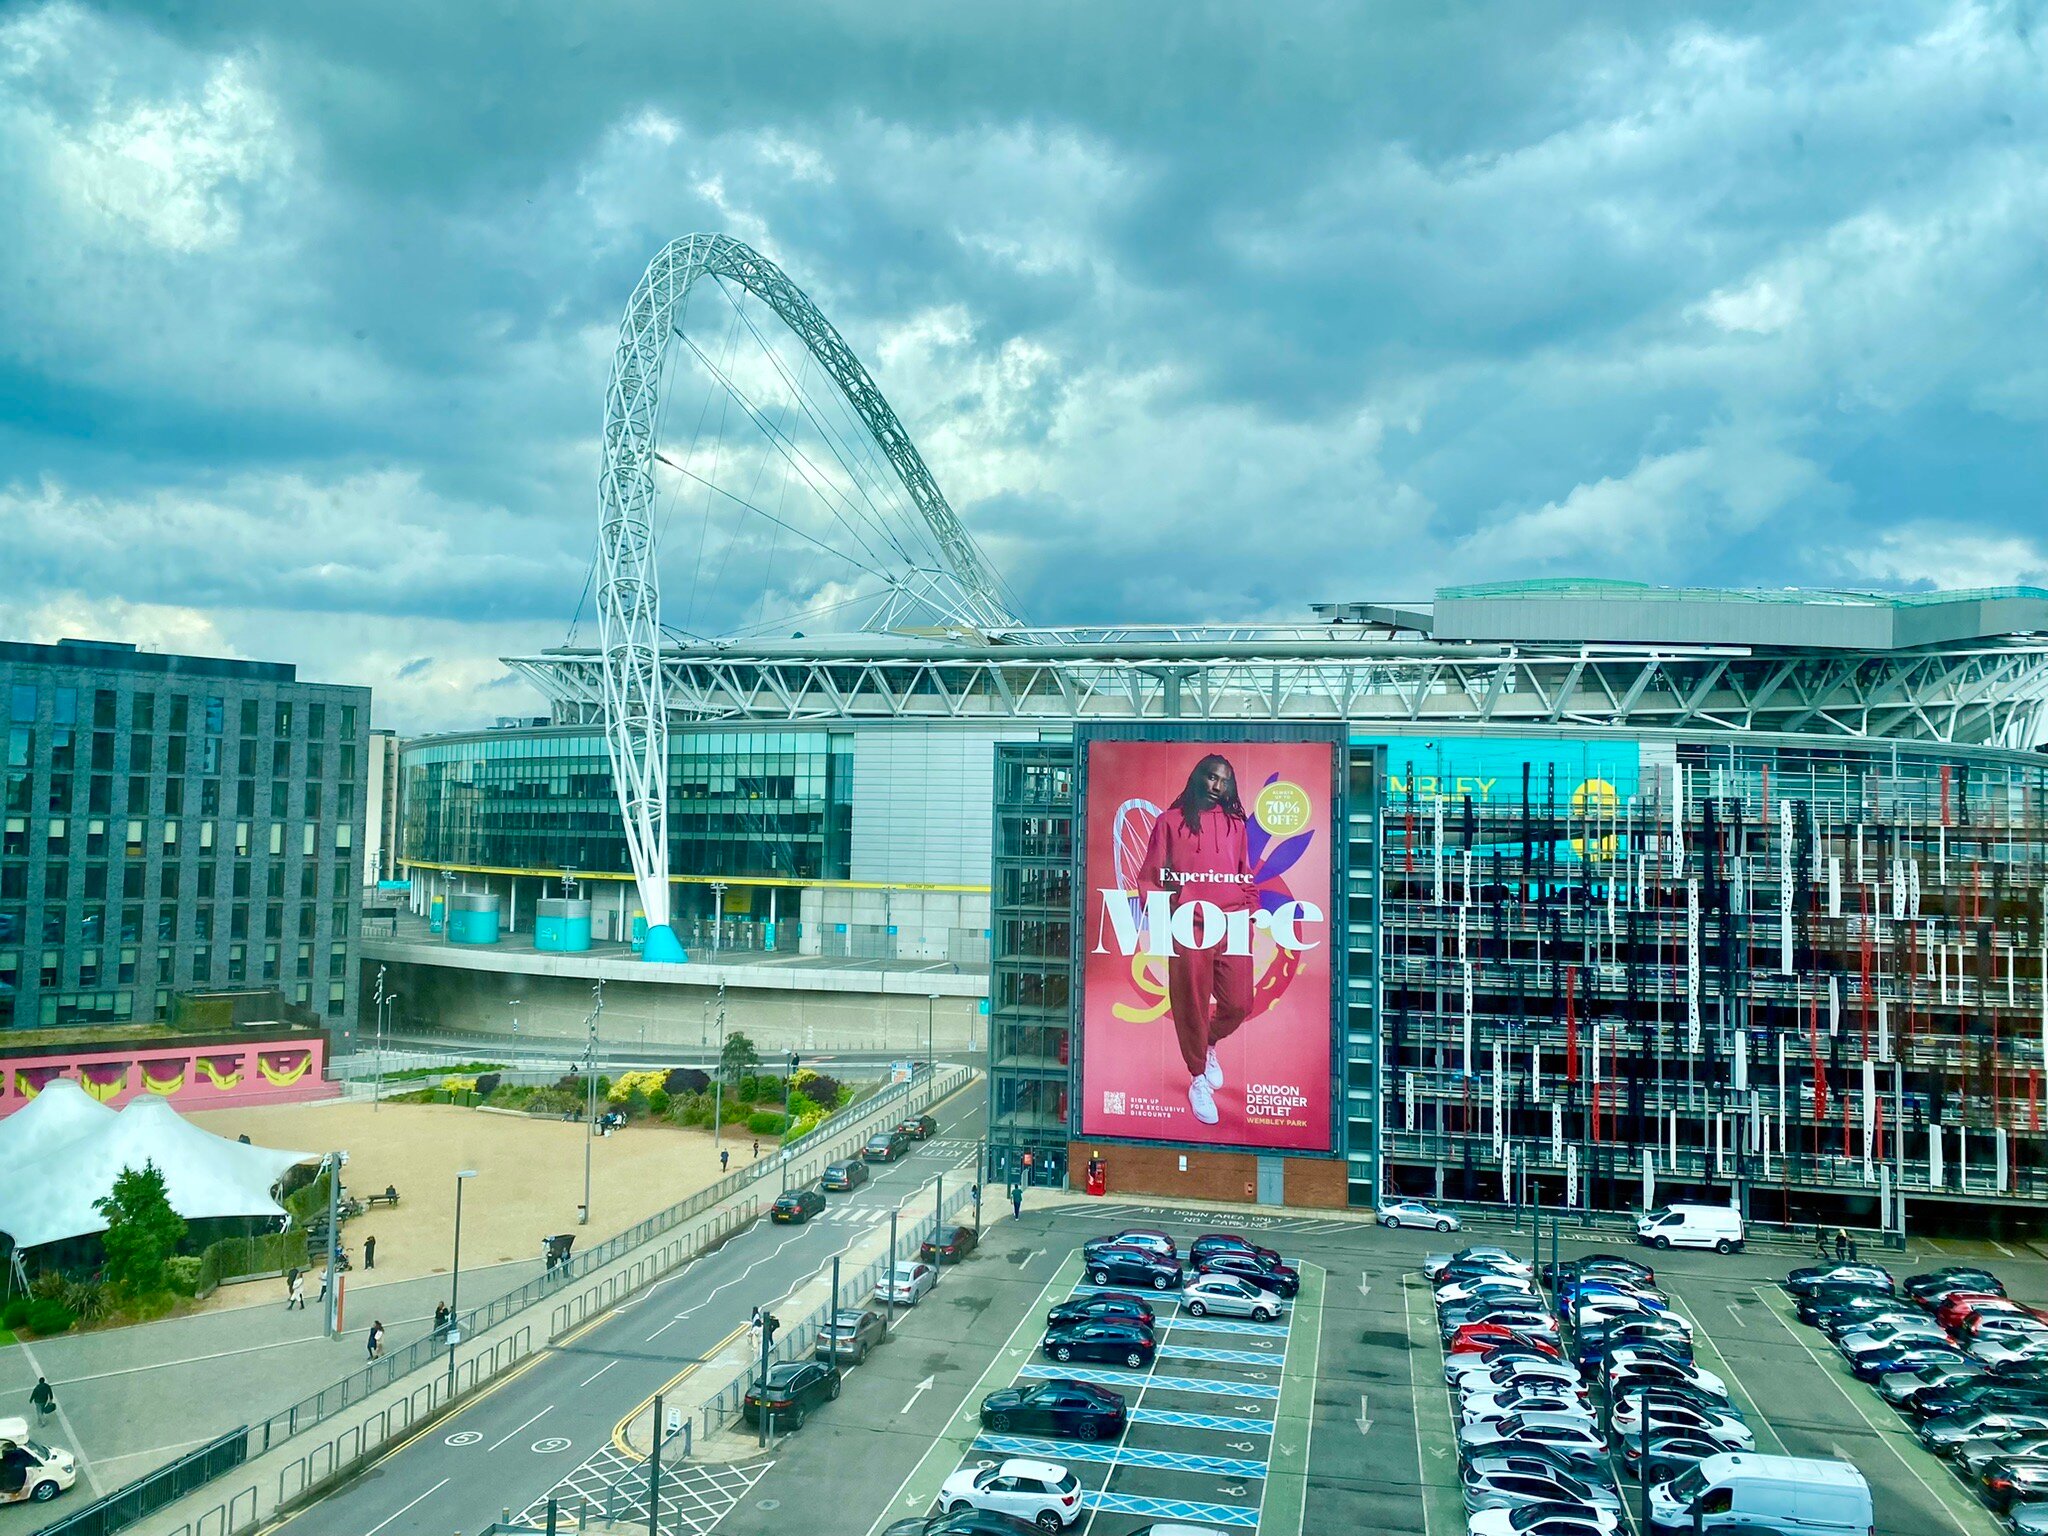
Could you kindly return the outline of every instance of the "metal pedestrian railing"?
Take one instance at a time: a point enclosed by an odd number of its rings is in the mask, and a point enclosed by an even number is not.
[[[70,1512],[45,1528],[37,1536],[107,1536],[240,1465],[246,1456],[247,1427],[230,1432],[127,1485]]]

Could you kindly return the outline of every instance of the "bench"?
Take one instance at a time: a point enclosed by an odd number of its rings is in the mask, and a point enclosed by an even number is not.
[[[373,1209],[381,1205],[396,1208],[399,1203],[399,1196],[394,1192],[381,1192],[369,1195],[365,1202],[367,1208]]]

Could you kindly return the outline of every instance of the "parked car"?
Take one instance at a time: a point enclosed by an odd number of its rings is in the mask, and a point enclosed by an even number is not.
[[[1986,1501],[2002,1512],[2019,1502],[2037,1502],[2048,1498],[2048,1459],[2011,1456],[1992,1460],[1978,1477]]]
[[[7,1496],[6,1502],[23,1501],[37,1503],[47,1502],[74,1485],[78,1472],[77,1458],[70,1450],[50,1447],[32,1436],[26,1417],[0,1418],[0,1443],[10,1446],[9,1455],[23,1476],[22,1486]]]
[[[1080,1482],[1065,1465],[1011,1457],[992,1466],[963,1468],[943,1483],[938,1500],[941,1509],[950,1513],[978,1510],[993,1511],[1012,1516],[1043,1532],[1061,1531],[1083,1517]]]
[[[1499,1508],[1514,1508],[1533,1503],[1557,1502],[1595,1506],[1619,1514],[1620,1497],[1612,1487],[1533,1458],[1519,1458],[1511,1454],[1478,1458],[1467,1465],[1462,1481],[1467,1512]]]
[[[1990,1374],[1988,1367],[1974,1360],[1964,1359],[1954,1363],[1925,1368],[1917,1372],[1888,1377],[1880,1381],[1878,1388],[1881,1395],[1894,1406],[1905,1407],[1920,1393],[1984,1378]]]
[[[1947,1342],[1947,1336],[1933,1321],[1922,1314],[1909,1314],[1902,1316],[1876,1319],[1845,1332],[1835,1341],[1839,1349],[1853,1361],[1859,1355],[1874,1351],[1901,1339],[1916,1339],[1924,1341]]]
[[[1381,1200],[1375,1207],[1375,1215],[1380,1224],[1389,1228],[1416,1227],[1445,1232],[1461,1230],[1461,1221],[1455,1214],[1422,1199],[1395,1197]]]
[[[1461,1427],[1458,1434],[1461,1459],[1467,1464],[1481,1455],[1528,1445],[1546,1444],[1590,1467],[1604,1463],[1607,1448],[1601,1435],[1577,1414],[1560,1415],[1531,1413]]]
[[[765,1411],[770,1430],[800,1430],[808,1414],[825,1402],[838,1398],[843,1380],[835,1363],[813,1359],[772,1364],[764,1376],[754,1378],[743,1400],[743,1420],[750,1425],[759,1424]]]
[[[993,1391],[982,1400],[979,1417],[984,1430],[1067,1436],[1085,1440],[1114,1438],[1123,1432],[1127,1419],[1126,1403],[1119,1394],[1088,1383],[1064,1379],[1052,1379]]]
[[[1871,1291],[1846,1291],[1837,1287],[1823,1287],[1818,1291],[1797,1301],[1796,1310],[1799,1321],[1815,1327],[1831,1337],[1879,1316],[1893,1314],[1903,1310],[1897,1298],[1887,1293]]]
[[[1967,1358],[1955,1345],[1932,1343],[1902,1341],[1859,1357],[1853,1364],[1853,1372],[1860,1380],[1875,1381],[1889,1374],[1918,1371],[1929,1366]]]
[[[1651,1435],[1683,1431],[1714,1442],[1724,1450],[1749,1450],[1754,1448],[1754,1436],[1733,1409],[1725,1406],[1719,1408],[1670,1400],[1660,1396],[1650,1403],[1648,1416]],[[1642,1402],[1631,1399],[1626,1413],[1610,1413],[1610,1431],[1617,1437],[1640,1437],[1642,1430]]]
[[[1156,1318],[1150,1303],[1138,1295],[1114,1292],[1098,1292],[1087,1296],[1075,1297],[1056,1305],[1049,1311],[1046,1321],[1048,1328],[1063,1323],[1098,1319],[1134,1322],[1151,1328]]]
[[[936,1119],[931,1114],[923,1114],[905,1119],[895,1129],[914,1141],[926,1141],[936,1134],[938,1127]]]
[[[1908,1410],[1918,1419],[1926,1420],[1968,1413],[1987,1406],[2006,1404],[2030,1405],[2043,1389],[2039,1381],[2007,1381],[1987,1372],[1982,1376],[1915,1392],[1907,1401]]]
[[[1472,1514],[1468,1519],[1468,1536],[1613,1536],[1619,1525],[1618,1511],[1578,1503],[1537,1502],[1510,1508],[1493,1508]]]
[[[2031,1430],[2048,1430],[2048,1408],[2011,1408],[1991,1407],[1972,1409],[1933,1418],[1921,1424],[1916,1431],[1922,1444],[1937,1455],[1946,1456],[1955,1454],[1965,1442],[1993,1435],[2002,1435]]]
[[[1974,1290],[2001,1295],[2005,1294],[2005,1287],[1992,1273],[1977,1267],[1966,1265],[1951,1265],[1909,1276],[1900,1285],[1901,1290],[1915,1299],[1924,1302],[1960,1290]]]
[[[1675,1246],[1712,1248],[1723,1255],[1739,1251],[1746,1241],[1746,1227],[1740,1214],[1726,1206],[1676,1204],[1646,1212],[1635,1221],[1638,1242],[1660,1250]]]
[[[1470,1324],[1488,1322],[1497,1324],[1515,1331],[1551,1337],[1556,1336],[1556,1327],[1546,1312],[1525,1308],[1516,1308],[1493,1304],[1468,1305],[1446,1311],[1440,1321],[1440,1335],[1448,1339]]]
[[[1284,1299],[1292,1299],[1299,1291],[1299,1273],[1291,1267],[1275,1262],[1269,1262],[1249,1253],[1227,1251],[1210,1253],[1196,1264],[1199,1273],[1232,1275]]]
[[[1038,1536],[1038,1526],[1010,1515],[994,1511],[969,1509],[961,1512],[949,1512],[897,1521],[885,1528],[883,1536]]]
[[[834,1192],[848,1192],[869,1181],[870,1176],[866,1162],[858,1160],[848,1160],[828,1164],[819,1180],[821,1189]]]
[[[935,1242],[928,1238],[920,1244],[920,1258],[929,1263],[959,1263],[976,1249],[979,1237],[971,1227],[960,1224],[944,1235],[944,1242]]]
[[[2020,1311],[2019,1305],[2007,1298],[1987,1292],[1965,1290],[1949,1293],[1941,1297],[1930,1310],[1941,1326],[1952,1331],[1958,1329],[1974,1311]]]
[[[1483,1364],[1477,1363],[1447,1380],[1462,1393],[1469,1391],[1493,1392],[1518,1384],[1542,1382],[1555,1383],[1583,1397],[1584,1389],[1580,1376],[1573,1368],[1560,1361],[1523,1357],[1499,1360]],[[1459,1357],[1477,1362],[1481,1357]]]
[[[1578,1380],[1578,1372],[1562,1360],[1555,1350],[1544,1344],[1509,1341],[1471,1352],[1458,1352],[1447,1355],[1444,1376],[1447,1385],[1455,1385],[1461,1376],[1471,1371],[1487,1371],[1498,1365],[1521,1363],[1551,1367],[1559,1373]]]
[[[1654,1284],[1655,1274],[1652,1268],[1632,1258],[1606,1253],[1596,1253],[1553,1264],[1543,1264],[1541,1273],[1545,1282],[1553,1285],[1572,1275],[1589,1271],[1605,1271],[1631,1277],[1644,1284]]]
[[[1848,1263],[1836,1263],[1797,1268],[1790,1272],[1783,1283],[1786,1290],[1795,1295],[1804,1295],[1824,1284],[1853,1285],[1890,1293],[1895,1289],[1893,1278],[1882,1266]]]
[[[1620,1442],[1626,1467],[1637,1480],[1655,1484],[1665,1482],[1709,1456],[1720,1454],[1725,1449],[1717,1442],[1702,1436],[1683,1431],[1672,1431],[1661,1435],[1652,1433],[1646,1454],[1640,1437]]]
[[[1204,1272],[1195,1276],[1181,1291],[1181,1305],[1183,1309],[1196,1318],[1211,1313],[1219,1316],[1247,1318],[1260,1321],[1274,1321],[1280,1316],[1280,1307],[1277,1301],[1263,1289],[1233,1275]]]
[[[819,1330],[814,1346],[813,1357],[857,1364],[863,1363],[871,1349],[885,1339],[885,1320],[881,1315],[867,1310],[847,1308],[837,1311],[830,1322]]]
[[[1076,1361],[1112,1364],[1135,1370],[1143,1369],[1150,1364],[1157,1349],[1153,1330],[1145,1325],[1107,1320],[1090,1320],[1057,1325],[1048,1329],[1042,1339],[1042,1350],[1047,1356],[1064,1364]]]
[[[1180,1263],[1143,1249],[1111,1244],[1084,1251],[1084,1260],[1091,1282],[1097,1285],[1135,1285],[1157,1291],[1179,1289],[1185,1281]]]
[[[1512,1296],[1540,1305],[1541,1299],[1535,1286],[1523,1277],[1497,1274],[1488,1274],[1480,1276],[1440,1280],[1432,1289],[1433,1302],[1440,1308],[1483,1297]]]
[[[1461,1327],[1446,1342],[1446,1354],[1454,1357],[1461,1354],[1476,1353],[1506,1345],[1526,1346],[1558,1358],[1565,1357],[1555,1338],[1554,1330],[1547,1336],[1540,1331],[1527,1333],[1519,1332],[1504,1325],[1477,1323]]]
[[[1282,1255],[1276,1250],[1254,1244],[1240,1235],[1221,1233],[1207,1233],[1197,1238],[1189,1249],[1189,1261],[1199,1269],[1210,1255],[1225,1252],[1248,1254],[1267,1263],[1277,1265],[1282,1262]]]
[[[1481,1264],[1504,1272],[1517,1273],[1527,1276],[1532,1272],[1529,1264],[1505,1248],[1495,1245],[1477,1245],[1449,1254],[1428,1254],[1422,1261],[1421,1270],[1425,1278],[1434,1281],[1442,1271],[1455,1264],[1464,1263]]]
[[[864,1146],[862,1156],[866,1163],[883,1163],[897,1161],[910,1147],[910,1139],[900,1130],[892,1129],[874,1134]]]
[[[1106,1238],[1091,1239],[1084,1244],[1084,1249],[1105,1245],[1142,1249],[1167,1260],[1177,1260],[1179,1256],[1176,1243],[1170,1235],[1153,1229],[1126,1229]]]
[[[875,1300],[902,1306],[913,1306],[937,1284],[937,1272],[932,1264],[921,1261],[907,1261],[894,1264],[889,1274],[878,1283],[874,1295]]]
[[[1715,1374],[1688,1363],[1678,1362],[1644,1351],[1624,1351],[1608,1358],[1605,1380],[1610,1396],[1621,1397],[1637,1391],[1685,1387],[1697,1389],[1725,1402],[1729,1399],[1725,1382]]]
[[[1581,1400],[1575,1389],[1550,1382],[1514,1385],[1495,1393],[1474,1393],[1464,1396],[1459,1406],[1460,1423],[1467,1424],[1509,1418],[1523,1414],[1578,1415],[1590,1425],[1594,1422],[1592,1409]]]
[[[771,1221],[778,1223],[801,1223],[825,1210],[826,1204],[823,1195],[816,1190],[807,1188],[787,1191],[777,1197],[770,1209]]]
[[[1995,1371],[2009,1370],[2048,1358],[2048,1340],[2034,1333],[2017,1333],[1979,1339],[1969,1344],[1967,1350],[1969,1356]]]
[[[1980,1440],[1963,1442],[1958,1449],[1956,1460],[1971,1476],[1979,1475],[1990,1462],[2005,1457],[2048,1458],[2048,1431],[2028,1431],[1987,1437]]]

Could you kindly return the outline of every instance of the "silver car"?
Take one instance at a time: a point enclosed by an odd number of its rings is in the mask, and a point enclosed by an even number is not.
[[[1458,1435],[1461,1458],[1468,1462],[1488,1454],[1505,1453],[1524,1443],[1546,1445],[1591,1467],[1604,1463],[1607,1445],[1598,1432],[1577,1414],[1522,1413],[1503,1419],[1464,1425]]]
[[[1274,1296],[1230,1274],[1200,1274],[1181,1290],[1180,1306],[1191,1315],[1198,1317],[1208,1314],[1271,1321],[1280,1316],[1280,1304]]]
[[[1508,1454],[1474,1458],[1467,1466],[1463,1480],[1463,1493],[1468,1512],[1497,1508],[1514,1508],[1530,1503],[1551,1501],[1592,1505],[1619,1516],[1620,1496],[1611,1486],[1578,1476],[1531,1457]]]

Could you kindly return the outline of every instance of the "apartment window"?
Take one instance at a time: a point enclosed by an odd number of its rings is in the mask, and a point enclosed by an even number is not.
[[[281,937],[284,932],[283,907],[281,903],[271,902],[266,907],[265,935],[269,937]]]
[[[216,777],[202,780],[199,813],[204,816],[218,816],[221,811],[221,783]]]
[[[204,728],[207,735],[214,736],[220,735],[224,729],[225,715],[224,700],[219,697],[209,697],[205,699],[204,712]]]
[[[308,745],[306,757],[306,773],[309,778],[321,778],[325,776],[325,756],[324,747],[316,742]]]
[[[140,819],[129,819],[127,823],[126,852],[131,857],[139,857],[143,856],[144,822]]]
[[[130,810],[147,809],[150,802],[149,781],[146,775],[132,774],[128,777],[126,807]]]
[[[31,803],[31,778],[28,773],[7,773],[5,783],[4,810],[27,813]]]
[[[344,781],[338,786],[336,814],[340,817],[351,820],[356,811],[356,787],[353,782]]]
[[[299,894],[301,899],[310,901],[317,896],[317,865],[309,862],[301,865],[301,876]]]
[[[88,811],[103,814],[111,812],[111,775],[97,774],[90,778],[89,786]]]
[[[40,970],[40,983],[42,988],[49,989],[58,985],[61,959],[61,951],[56,949],[46,949],[41,953]]]
[[[172,815],[181,815],[185,811],[183,788],[184,780],[172,777],[164,782],[163,797],[164,803],[163,808],[166,813]]]
[[[357,750],[353,744],[344,744],[340,747],[338,764],[340,777],[346,781],[352,781],[356,775]]]
[[[340,733],[343,738],[351,740],[357,736],[357,707],[353,705],[343,705],[339,707]]]
[[[61,944],[65,938],[65,915],[60,906],[50,906],[44,911],[41,937],[44,944]]]
[[[246,899],[251,895],[251,870],[246,862],[235,864],[232,874],[232,893],[235,898]]]
[[[161,1020],[168,1017],[169,1012],[170,990],[166,988],[158,988],[155,992],[155,1017]]]
[[[315,909],[309,905],[302,905],[298,910],[298,936],[303,939],[312,937],[315,926]]]
[[[139,939],[142,923],[142,909],[140,905],[124,905],[121,910],[120,939],[131,944]]]
[[[115,755],[115,737],[112,731],[97,731],[92,735],[90,766],[94,772],[107,773],[112,769]]]
[[[118,696],[114,690],[97,689],[94,698],[93,725],[96,730],[112,730],[116,723]]]
[[[349,851],[352,846],[352,825],[346,821],[337,825],[335,846],[337,851]]]
[[[200,902],[193,909],[192,937],[199,943],[210,943],[213,937],[213,907],[211,903]]]
[[[246,979],[246,944],[231,944],[228,951],[226,979],[230,982],[239,982]]]
[[[51,817],[47,823],[46,832],[49,858],[62,858],[68,850],[68,820],[62,817]]]
[[[343,1010],[346,992],[346,983],[341,981],[330,982],[328,998],[327,1012],[329,1016],[338,1016]]]
[[[240,734],[245,737],[254,737],[258,732],[258,702],[254,699],[243,699],[240,704]]]
[[[269,852],[274,857],[282,856],[283,851],[283,837],[284,829],[281,824],[273,823],[269,829]]]
[[[253,816],[255,812],[255,786],[253,780],[243,779],[238,781],[236,793],[236,815],[246,817]]]
[[[133,698],[131,709],[131,725],[133,730],[146,732],[154,729],[156,709],[156,699],[154,694],[140,693]]]
[[[290,816],[289,783],[284,779],[272,780],[269,814],[275,819],[282,820]]]
[[[290,741],[278,738],[273,744],[271,771],[274,778],[283,778],[288,776],[290,772],[291,750]]]
[[[46,864],[44,875],[44,897],[46,902],[54,906],[62,903],[66,898],[68,891],[68,866],[60,863]]]
[[[78,717],[78,691],[76,687],[60,686],[54,690],[53,707],[53,721],[60,725],[75,725]]]
[[[320,703],[313,703],[308,706],[308,722],[309,736],[316,740],[325,736],[326,706]]]
[[[236,823],[235,836],[235,853],[238,858],[246,858],[250,850],[250,824],[246,821],[240,821]]]
[[[274,982],[278,979],[279,961],[279,945],[274,942],[264,944],[263,951],[263,962],[262,981]]]
[[[293,705],[287,701],[279,701],[276,706],[275,718],[276,724],[276,734],[280,737],[289,737],[293,730]]]
[[[181,734],[189,730],[189,696],[173,695],[170,704],[169,728],[171,732]]]
[[[33,754],[33,727],[16,726],[10,729],[8,736],[8,747],[7,766],[16,769],[29,768]]]
[[[53,772],[69,772],[76,766],[75,749],[75,731],[70,728],[59,726],[52,729],[50,763]]]
[[[300,978],[310,977],[312,962],[312,953],[313,947],[311,943],[300,943],[297,950],[296,975]]]
[[[179,875],[178,866],[174,863],[166,863],[160,868],[159,889],[159,898],[167,902],[175,901],[178,895]]]
[[[25,900],[27,884],[27,864],[8,864],[0,866],[0,900],[16,901]]]
[[[294,988],[294,1000],[302,1006],[310,1004],[310,984],[301,981]]]
[[[104,863],[92,862],[84,867],[83,896],[88,900],[104,900],[107,895],[107,868]]]
[[[163,825],[163,846],[167,849],[174,849],[178,846],[180,822],[175,819],[167,819]]]
[[[329,966],[329,977],[334,978],[346,977],[346,951],[343,945],[334,945],[330,947]]]
[[[173,776],[182,775],[186,767],[186,738],[181,735],[172,735],[167,742],[166,773]]]
[[[78,973],[78,985],[82,987],[93,987],[98,985],[100,978],[100,960],[98,950],[94,949],[81,950]]]
[[[34,684],[14,684],[11,690],[11,702],[10,717],[12,721],[27,723],[35,721],[37,715],[38,691]]]
[[[198,823],[200,847],[202,851],[210,851],[214,848],[216,823],[210,820],[203,820]]]
[[[309,859],[316,856],[316,844],[317,828],[311,825],[304,825],[302,829],[302,855]]]
[[[137,959],[137,950],[132,946],[120,948],[118,958],[117,985],[132,985],[136,979]]]
[[[347,861],[337,863],[332,869],[331,896],[338,899],[348,897],[350,890],[350,882],[351,866]]]
[[[196,981],[210,981],[212,970],[210,949],[198,949],[193,952],[191,963],[191,978]]]
[[[221,771],[220,739],[211,736],[201,738],[200,763],[200,771],[204,774],[215,774]]]
[[[230,908],[230,919],[229,938],[234,939],[245,939],[249,937],[248,929],[249,909],[245,904],[232,904]]]
[[[4,834],[0,834],[0,854],[22,856],[28,852],[27,818],[19,816],[5,818]]]

